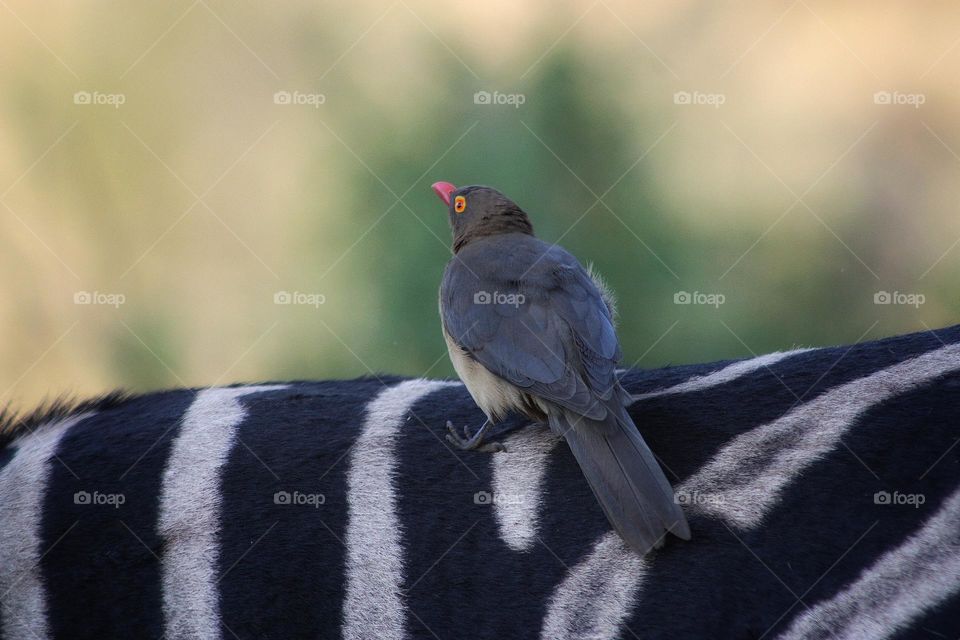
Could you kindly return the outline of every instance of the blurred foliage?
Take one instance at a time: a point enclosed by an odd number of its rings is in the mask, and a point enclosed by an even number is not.
[[[652,366],[743,356],[798,346],[846,343],[950,325],[960,309],[956,291],[960,133],[953,24],[960,11],[949,3],[914,14],[900,7],[844,9],[825,3],[795,9],[724,7],[674,3],[637,7],[629,3],[463,7],[426,3],[328,6],[175,2],[167,5],[71,5],[58,15],[30,3],[11,3],[0,29],[4,52],[0,73],[0,297],[0,403],[29,404],[51,394],[270,379],[348,377],[376,372],[452,377],[439,327],[435,292],[450,249],[445,211],[428,187],[434,180],[495,185],[529,211],[538,234],[594,264],[618,296],[625,365]],[[876,104],[877,90],[925,96],[922,106]],[[921,306],[874,304],[880,291],[924,295]],[[119,306],[74,304],[78,291],[123,295]],[[676,104],[678,91],[723,95],[722,106]],[[477,90],[523,95],[523,105],[475,103]],[[274,304],[281,291],[323,295],[319,306]],[[674,303],[681,292],[723,295],[720,306]],[[323,105],[276,103],[277,91],[323,96]],[[123,96],[123,105],[74,103],[77,92]],[[925,42],[904,38],[922,28]]]

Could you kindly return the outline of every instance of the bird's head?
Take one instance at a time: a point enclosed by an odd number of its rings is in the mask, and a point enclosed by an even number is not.
[[[473,185],[458,188],[448,182],[437,182],[432,185],[432,189],[448,207],[450,223],[453,235],[453,249],[455,253],[465,245],[476,238],[504,233],[525,233],[533,236],[533,228],[525,212],[514,202],[498,191],[490,187]]]

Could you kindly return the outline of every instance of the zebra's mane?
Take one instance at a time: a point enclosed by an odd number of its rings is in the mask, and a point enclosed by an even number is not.
[[[67,393],[42,402],[30,411],[24,412],[9,406],[0,408],[0,451],[25,432],[31,432],[44,425],[55,423],[70,416],[92,411],[100,412],[121,407],[134,400],[159,393],[181,391],[185,390],[197,392],[206,387],[194,387],[190,388],[176,388],[139,392],[123,389],[116,389],[88,398],[81,398]],[[294,386],[316,382],[308,380],[285,381],[237,382],[222,386],[228,388],[267,385],[281,385]],[[401,378],[391,374],[368,374],[348,379],[330,379],[334,382],[346,382],[375,380],[386,383],[393,383]]]
[[[31,411],[25,413],[10,407],[0,408],[0,450],[24,432],[31,432],[45,424],[53,423],[72,415],[89,411],[101,411],[121,406],[130,400],[141,395],[122,389],[118,389],[90,398],[82,399],[66,394],[43,402]]]

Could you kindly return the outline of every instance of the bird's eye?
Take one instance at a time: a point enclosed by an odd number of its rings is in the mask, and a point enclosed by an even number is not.
[[[462,213],[466,208],[466,201],[465,197],[461,196],[456,196],[454,203],[454,211],[457,213]]]

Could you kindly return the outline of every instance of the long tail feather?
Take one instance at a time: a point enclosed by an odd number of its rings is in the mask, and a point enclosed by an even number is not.
[[[627,544],[642,554],[662,545],[667,531],[683,539],[690,539],[689,527],[672,489],[659,464],[625,411],[616,416],[611,412],[605,420],[598,421],[567,414],[554,414],[549,417],[551,428],[564,436],[610,523]]]

